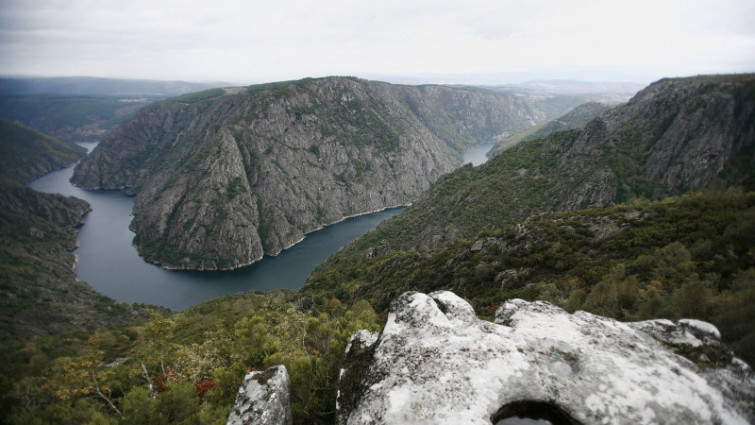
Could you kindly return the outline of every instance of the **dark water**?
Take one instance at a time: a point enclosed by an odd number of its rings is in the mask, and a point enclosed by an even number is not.
[[[509,418],[506,418],[495,423],[495,425],[551,425],[553,424],[549,421],[541,419],[537,419],[518,417],[513,417]]]
[[[465,164],[470,163],[474,166],[476,166],[486,162],[488,158],[484,155],[495,146],[495,143],[487,143],[473,146],[469,148],[465,151],[463,163]]]
[[[30,187],[38,191],[75,196],[90,203],[92,208],[78,234],[80,247],[73,252],[79,257],[76,272],[79,279],[87,282],[96,290],[119,301],[157,304],[180,310],[210,298],[248,290],[297,289],[302,287],[314,266],[323,262],[342,246],[375,227],[381,222],[399,213],[404,208],[396,208],[349,219],[310,234],[302,242],[274,257],[266,257],[258,263],[234,271],[212,272],[169,271],[143,261],[131,243],[134,235],[128,228],[134,199],[125,195],[120,191],[90,191],[72,186],[68,181],[74,171],[72,167],[51,173],[31,183]],[[79,144],[92,150],[95,143]]]

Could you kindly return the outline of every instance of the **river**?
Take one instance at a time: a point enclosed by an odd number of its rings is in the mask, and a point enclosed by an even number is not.
[[[487,161],[486,153],[496,145],[495,143],[486,143],[469,147],[466,151],[464,155],[464,164],[468,163],[472,163],[473,167],[479,165]]]
[[[276,257],[266,256],[256,264],[231,271],[171,271],[143,261],[132,244],[134,233],[128,229],[134,199],[117,190],[90,191],[72,186],[69,181],[73,173],[73,166],[47,174],[31,183],[30,187],[38,191],[73,196],[88,201],[92,208],[78,234],[79,246],[74,252],[77,256],[76,274],[79,279],[87,282],[97,291],[120,302],[157,304],[177,310],[183,310],[202,301],[219,296],[250,290],[297,289],[302,287],[314,266],[323,262],[341,247],[375,227],[381,222],[399,213],[404,208],[395,208],[348,219],[309,234],[302,242],[284,251]],[[480,163],[489,147],[479,146],[468,149],[464,162]],[[96,143],[78,143],[90,151]]]

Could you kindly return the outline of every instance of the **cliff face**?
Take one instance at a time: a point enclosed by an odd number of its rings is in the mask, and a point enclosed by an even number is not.
[[[568,211],[591,207],[609,206],[639,196],[657,199],[704,187],[719,179],[728,184],[740,183],[755,172],[755,75],[660,80],[642,91],[629,102],[591,121],[582,129],[555,133],[545,138],[525,142],[496,156],[478,168],[464,167],[445,177],[409,209],[380,227],[369,243],[385,239],[394,248],[433,247],[452,238],[469,238],[486,229],[491,229],[525,219],[536,213],[548,211]]]
[[[72,182],[88,188],[125,188],[136,195],[132,228],[136,233],[135,243],[145,259],[170,268],[203,269],[229,269],[252,263],[266,254],[273,255],[301,240],[305,234],[349,216],[410,203],[440,177],[458,165],[463,148],[470,144],[497,139],[545,119],[545,115],[518,96],[433,86],[411,87],[346,78],[328,78],[203,92],[145,108],[106,138],[76,170]]]

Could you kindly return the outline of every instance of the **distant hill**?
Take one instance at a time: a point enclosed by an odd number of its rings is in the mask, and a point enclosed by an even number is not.
[[[486,155],[488,158],[494,156],[524,141],[545,137],[555,132],[560,131],[581,128],[591,120],[611,109],[608,105],[592,102],[590,102],[577,107],[560,117],[546,123],[531,127],[506,138],[491,149]]]
[[[140,108],[157,100],[156,98],[127,98],[84,96],[50,95],[34,95],[30,96],[0,96],[0,117],[10,120],[19,121],[28,126],[52,135],[58,138],[72,142],[100,140],[108,131],[133,114]]]
[[[16,122],[0,119],[0,178],[8,179],[25,184],[49,172],[72,164],[86,153],[86,149],[72,143],[60,140]]]
[[[19,121],[28,126],[53,135],[58,138],[70,141],[100,140],[106,133],[145,105],[168,98],[231,84],[225,83],[196,83],[177,81],[130,80],[87,77],[58,77],[52,78],[6,77],[0,79],[0,118]]]
[[[625,102],[633,96],[644,87],[644,85],[630,82],[595,82],[571,80],[533,80],[521,83],[485,86],[486,88],[503,91],[513,91],[531,94],[548,95],[565,95],[578,96],[592,102],[611,104],[617,104]]]
[[[167,81],[101,78],[94,77],[0,77],[0,95],[24,96],[37,95],[97,96],[128,97],[171,97],[183,94],[205,90],[216,87],[230,86],[234,84],[221,82],[207,83],[200,83],[180,81]]]

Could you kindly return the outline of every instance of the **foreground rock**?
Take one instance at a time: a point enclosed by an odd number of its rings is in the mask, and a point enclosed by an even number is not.
[[[263,371],[254,371],[247,374],[241,387],[232,411],[227,421],[227,425],[269,425],[292,424],[292,418],[290,406],[290,380],[286,367],[281,365],[271,367]]]
[[[471,306],[453,293],[442,291],[428,295],[410,292],[399,297],[393,304],[384,330],[378,338],[363,332],[354,335],[341,375],[338,420],[341,424],[457,423],[489,424],[510,416],[540,417],[558,423],[605,424],[746,424],[755,419],[755,380],[752,369],[736,358],[721,344],[715,327],[704,322],[659,320],[633,323],[624,323],[583,312],[571,314],[546,302],[508,301],[497,310],[495,324],[477,319]]]

